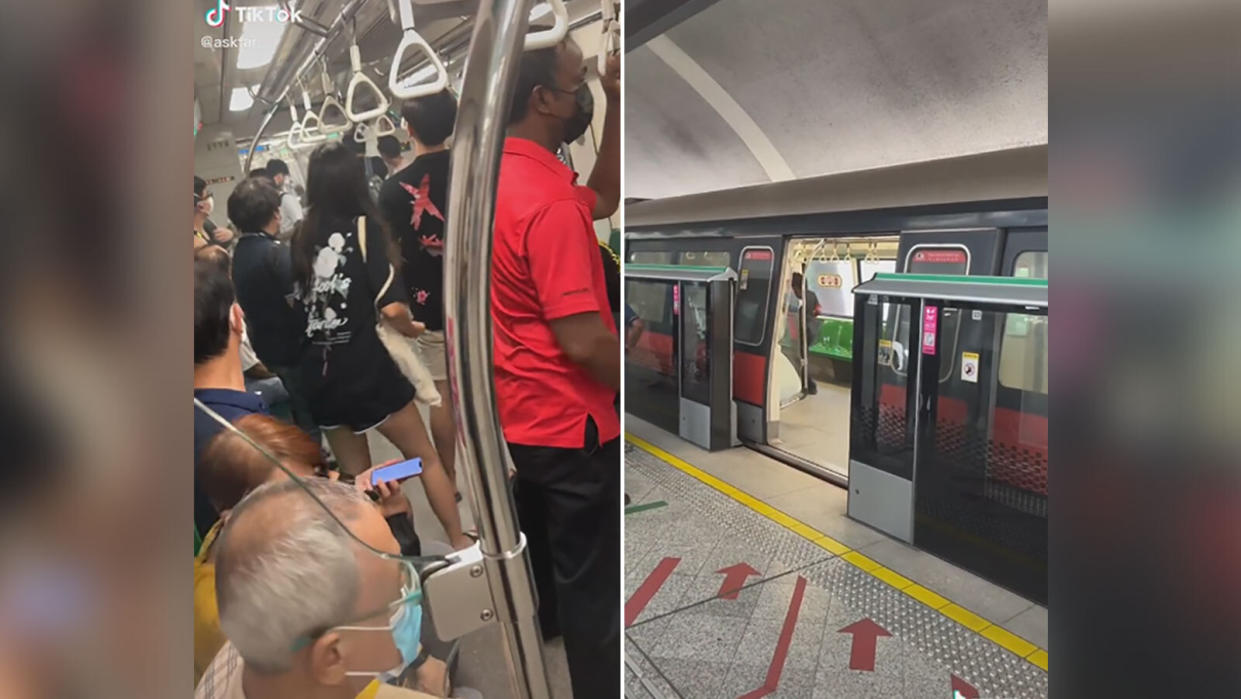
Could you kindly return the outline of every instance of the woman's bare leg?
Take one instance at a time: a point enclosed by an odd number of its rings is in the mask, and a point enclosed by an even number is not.
[[[470,546],[473,542],[463,534],[453,488],[426,431],[422,418],[412,401],[403,408],[389,417],[377,429],[397,447],[407,459],[417,457],[422,458],[422,472],[420,477],[432,510],[444,528],[453,547],[458,550]]]
[[[371,466],[368,442],[365,434],[358,435],[346,427],[323,429],[333,453],[342,472],[352,475],[360,473]]]
[[[457,484],[455,466],[455,438],[456,430],[452,404],[449,398],[449,389],[447,381],[436,381],[435,385],[442,399],[441,406],[430,408],[430,424],[436,450],[446,473],[455,490],[457,490]]]

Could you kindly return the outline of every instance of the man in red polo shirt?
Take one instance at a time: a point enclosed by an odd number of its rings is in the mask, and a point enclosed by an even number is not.
[[[574,696],[584,699],[620,697],[620,426],[613,400],[620,386],[620,347],[608,300],[602,260],[592,222],[596,209],[615,208],[610,188],[597,183],[618,182],[619,126],[619,60],[614,56],[602,81],[608,108],[599,162],[590,180],[604,196],[576,184],[576,176],[554,153],[561,145],[582,136],[594,113],[581,50],[569,38],[555,47],[523,54],[498,183],[492,275],[495,375],[500,420],[516,469],[514,492],[521,526],[527,537],[540,598],[540,622],[546,636],[563,633]]]

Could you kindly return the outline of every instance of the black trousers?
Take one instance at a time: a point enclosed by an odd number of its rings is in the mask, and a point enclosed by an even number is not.
[[[619,438],[599,445],[596,425],[588,419],[585,446],[581,450],[509,444],[516,469],[514,492],[521,527],[526,536],[539,597],[539,619],[545,635],[563,634],[573,694],[578,699],[603,699],[620,696],[621,451]]]

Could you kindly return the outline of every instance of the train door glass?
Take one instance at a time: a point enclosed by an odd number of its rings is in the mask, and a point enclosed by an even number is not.
[[[678,255],[676,264],[681,265],[697,266],[720,267],[731,267],[731,254],[727,251],[682,251]]]
[[[626,302],[643,322],[645,328],[636,345],[625,352],[625,379],[626,411],[648,421],[673,434],[679,434],[678,398],[678,317],[674,298],[678,287],[672,282],[645,280],[626,280]]]
[[[914,409],[915,393],[910,389],[917,376],[916,362],[911,366],[907,349],[910,345],[909,327],[887,321],[899,313],[910,312],[911,301],[893,303],[886,297],[873,297],[863,309],[864,317],[856,320],[855,326],[861,333],[873,328],[879,330],[876,335],[866,334],[861,339],[861,356],[856,358],[852,409],[857,417],[851,421],[850,458],[907,480],[913,479]]]
[[[675,252],[669,251],[636,250],[629,253],[629,261],[638,264],[673,264]]]
[[[705,405],[710,405],[710,354],[708,345],[709,289],[706,283],[681,283],[681,292],[683,296],[681,331],[681,376],[682,396]]]
[[[915,493],[915,545],[972,570],[1041,603],[1046,603],[1047,511],[1047,385],[1018,389],[1005,388],[1004,366],[1029,367],[1038,336],[1045,339],[1045,332],[1036,334],[1033,327],[1045,325],[1045,314],[1017,314],[944,304],[939,307],[940,318],[950,315],[968,319],[952,332],[960,332],[954,345],[947,344],[949,328],[941,322],[934,364],[956,366],[949,379],[938,382],[938,398],[923,414],[930,428],[920,432]],[[1037,384],[1037,369],[1016,374],[1025,384]],[[1012,322],[1013,317],[1029,318],[1018,329]]]
[[[904,272],[912,274],[965,275],[970,274],[970,251],[965,245],[955,244],[914,245],[907,253]],[[946,344],[943,356],[946,361],[940,362],[940,383],[947,381],[953,372],[955,364],[955,347],[960,330],[960,318],[956,309],[946,309],[939,321],[941,328],[941,336]],[[907,326],[909,322],[908,308],[902,311],[900,323]]]

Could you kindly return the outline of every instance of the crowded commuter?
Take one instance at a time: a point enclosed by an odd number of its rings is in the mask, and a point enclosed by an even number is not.
[[[352,698],[372,686],[375,698],[450,696],[446,665],[429,662],[421,644],[422,594],[413,564],[375,554],[399,555],[399,548],[378,507],[354,486],[315,477],[298,484],[290,480],[260,485],[234,508],[216,543],[215,578],[220,625],[228,640],[204,673],[194,695],[200,699],[255,699]],[[400,688],[385,683],[402,675],[413,666],[417,684],[431,693]]]
[[[598,210],[616,207],[590,188],[576,186],[576,175],[556,157],[557,150],[580,137],[590,125],[594,108],[581,51],[570,37],[554,47],[525,52],[521,58],[498,181],[491,287],[497,400],[500,420],[516,470],[514,493],[522,529],[526,533],[539,592],[541,625],[545,634],[563,633],[574,697],[619,697],[620,626],[616,606],[620,596],[620,468],[619,419],[612,401],[620,385],[620,347],[610,307],[602,257],[592,223]],[[603,154],[613,149],[619,115],[619,59],[611,56],[602,83],[608,102],[604,141],[596,167],[616,167],[616,172],[592,173],[592,183],[619,181],[618,160]]]
[[[404,101],[402,115],[413,145],[414,160],[386,181],[381,189],[379,202],[383,214],[399,245],[404,264],[403,273],[414,318],[426,326],[426,331],[417,338],[416,346],[441,396],[449,396],[444,326],[443,292],[444,280],[443,253],[450,156],[444,142],[451,136],[457,112],[457,103],[452,93],[446,90],[425,97]],[[432,437],[446,472],[455,485],[455,425],[451,402],[445,401],[430,410]]]
[[[291,244],[295,292],[306,315],[305,332],[308,347],[301,353],[300,376],[311,413],[323,431],[343,471],[356,474],[370,463],[367,431],[377,429],[408,458],[422,458],[422,482],[430,504],[455,549],[466,548],[472,541],[462,532],[453,487],[430,440],[414,400],[414,388],[393,359],[376,330],[379,321],[406,338],[417,338],[426,328],[411,317],[404,280],[391,262],[400,258],[381,217],[371,201],[361,159],[338,141],[319,145],[310,155],[307,185],[309,209]]]
[[[229,422],[249,413],[268,413],[268,406],[261,398],[247,391],[242,366],[241,347],[244,324],[243,312],[236,302],[229,272],[229,256],[221,247],[209,245],[196,252],[194,266],[194,397]],[[223,427],[217,420],[195,406],[194,417],[195,496],[194,513],[196,529],[199,534],[207,533],[218,518],[218,514],[207,500],[197,473],[197,466],[206,445]]]
[[[234,424],[239,433],[225,428],[213,438],[204,450],[198,470],[206,497],[222,517],[205,535],[194,565],[195,653],[195,682],[200,676],[225,641],[220,629],[216,603],[214,571],[216,537],[230,510],[250,491],[267,482],[287,478],[280,466],[299,478],[325,477],[336,479],[340,473],[328,470],[317,444],[296,427],[268,415],[250,414],[241,417]],[[413,528],[410,504],[396,482],[375,483],[371,497],[378,503],[404,556],[420,556],[421,547]],[[361,473],[356,482],[364,485],[369,482],[371,470]],[[241,435],[252,440],[265,451],[261,451]]]
[[[194,249],[197,250],[213,243],[223,245],[232,241],[234,237],[233,232],[225,227],[218,227],[209,218],[213,211],[214,203],[214,198],[208,190],[206,181],[200,177],[194,175],[194,216],[193,221]]]
[[[280,219],[279,238],[287,241],[303,218],[304,214],[300,199],[293,191],[288,165],[282,160],[273,158],[266,163],[265,171],[281,195],[280,206]]]
[[[317,442],[321,442],[320,431],[308,405],[298,369],[305,344],[305,315],[296,303],[290,247],[279,240],[282,216],[282,195],[266,176],[246,179],[236,186],[228,200],[228,216],[242,233],[233,253],[232,276],[238,302],[246,315],[249,336],[259,360],[278,377],[288,396],[290,412],[295,423]]]
[[[387,135],[378,138],[377,144],[380,156],[386,168],[387,177],[391,177],[409,164],[403,155],[400,141],[392,135]]]

